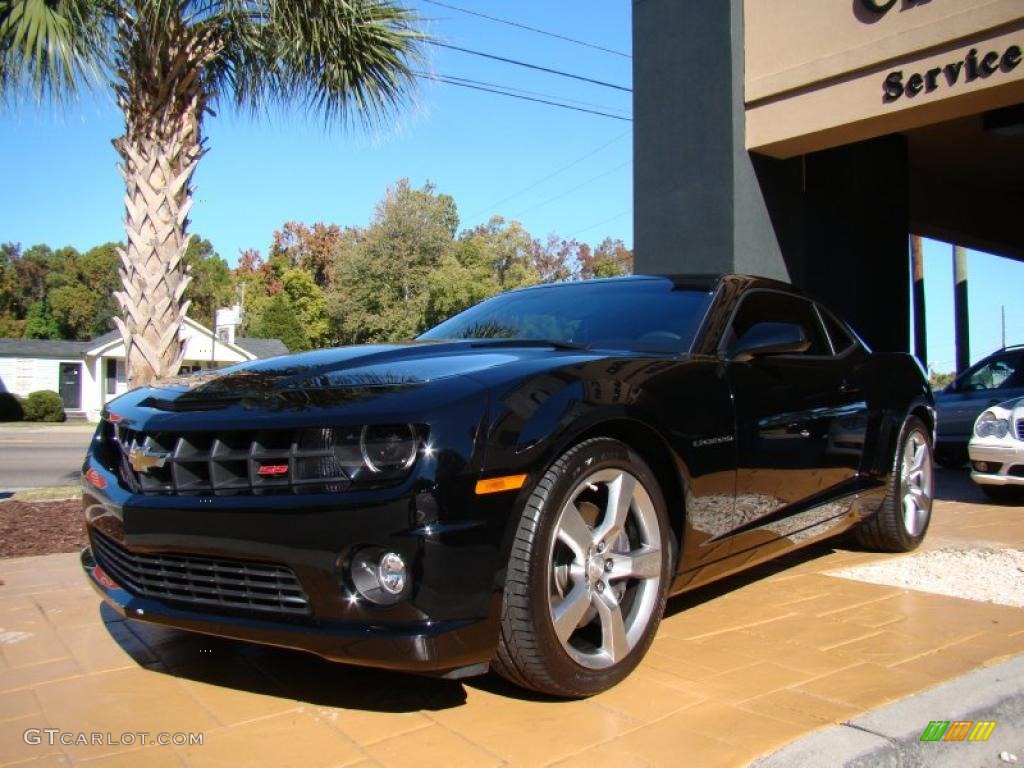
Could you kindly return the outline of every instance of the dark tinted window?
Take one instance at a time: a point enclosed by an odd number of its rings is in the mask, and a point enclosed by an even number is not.
[[[764,322],[797,324],[801,326],[811,345],[803,354],[810,355],[831,355],[832,351],[813,306],[810,301],[786,294],[768,291],[756,291],[747,295],[743,300],[732,322],[726,343],[727,349],[744,335],[754,325]]]
[[[820,314],[825,326],[833,347],[834,351],[837,355],[843,353],[852,346],[855,342],[849,332],[830,312],[819,305]]]
[[[628,280],[583,282],[547,286],[499,295],[461,313],[421,335],[420,339],[521,339],[558,341],[594,348],[608,348],[658,352],[689,351],[712,296],[704,290],[676,288],[670,280]]]
[[[957,389],[961,391],[973,391],[993,389],[1005,389],[1024,386],[1024,352],[1014,352],[996,355],[968,370],[958,382]]]

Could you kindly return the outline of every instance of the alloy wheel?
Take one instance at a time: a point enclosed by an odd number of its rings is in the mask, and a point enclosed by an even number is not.
[[[933,496],[933,469],[930,447],[926,436],[917,431],[912,431],[907,437],[903,447],[901,474],[901,481],[903,520],[906,531],[913,536],[918,536],[927,524],[931,511]]]
[[[637,477],[623,469],[601,469],[587,476],[575,486],[560,511],[549,553],[549,609],[554,630],[563,648],[575,662],[590,669],[604,669],[619,663],[640,642],[657,606],[663,566],[662,540],[656,510],[649,494]]]

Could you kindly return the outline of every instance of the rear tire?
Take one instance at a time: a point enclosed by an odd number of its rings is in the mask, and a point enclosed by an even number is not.
[[[561,697],[585,697],[604,691],[624,679],[639,663],[653,640],[664,609],[673,558],[673,542],[662,493],[648,465],[624,443],[608,438],[592,438],[572,447],[547,469],[525,504],[512,547],[504,593],[500,636],[493,666],[498,673],[519,686]]]
[[[920,418],[910,415],[903,424],[889,477],[887,494],[878,511],[854,529],[855,539],[865,548],[887,552],[905,552],[913,550],[923,541],[930,523],[934,488],[934,473],[931,442],[928,428]]]

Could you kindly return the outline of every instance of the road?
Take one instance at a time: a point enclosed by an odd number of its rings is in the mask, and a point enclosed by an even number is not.
[[[21,489],[78,484],[80,469],[87,446],[95,429],[94,425],[0,427],[0,493]]]

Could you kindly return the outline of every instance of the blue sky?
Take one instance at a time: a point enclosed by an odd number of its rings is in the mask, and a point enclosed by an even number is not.
[[[192,230],[211,240],[220,253],[233,264],[240,248],[267,248],[274,230],[290,219],[365,226],[388,186],[407,176],[416,187],[429,180],[457,201],[463,226],[474,226],[496,213],[520,220],[535,237],[553,232],[591,242],[610,234],[632,244],[631,123],[421,80],[414,104],[390,127],[370,133],[356,129],[325,132],[321,120],[294,113],[257,121],[226,108],[205,122],[209,150],[196,171]],[[121,132],[121,117],[107,94],[99,94],[59,114],[22,106],[15,116],[0,115],[0,164],[7,178],[0,208],[0,240],[84,247],[122,238],[123,193],[110,140]],[[631,83],[631,60],[414,0],[429,32],[445,42],[629,87]],[[456,4],[628,53],[630,49],[630,3],[625,0],[523,0],[499,2],[454,0]],[[628,117],[631,110],[631,94],[431,46],[425,68],[434,73],[511,86],[548,96],[611,108]],[[577,164],[545,179],[578,159]]]
[[[405,176],[417,187],[429,180],[456,199],[463,227],[475,226],[494,214],[520,220],[536,238],[552,233],[594,243],[606,236],[619,237],[632,247],[631,123],[424,81],[413,105],[390,127],[370,133],[356,130],[325,132],[319,120],[293,112],[258,121],[223,108],[205,123],[209,150],[196,172],[192,230],[208,239],[232,265],[240,249],[257,248],[265,252],[274,230],[289,220],[365,226],[387,187]],[[121,117],[107,94],[100,92],[61,112],[22,105],[14,114],[0,114],[0,162],[6,181],[0,194],[0,241],[84,248],[122,238],[123,192],[110,139],[121,133]],[[489,21],[420,0],[413,0],[430,33],[445,42],[628,87],[632,84],[630,59]],[[631,2],[622,0],[453,0],[449,3],[628,53],[631,49]],[[426,68],[435,74],[495,83],[625,116],[631,112],[631,94],[431,46]],[[972,358],[978,358],[999,346],[999,307],[1007,305],[1007,341],[1024,342],[1024,311],[1008,286],[1024,286],[1024,264],[971,253]],[[926,278],[930,360],[938,371],[953,367],[951,253],[948,245],[926,243]]]

